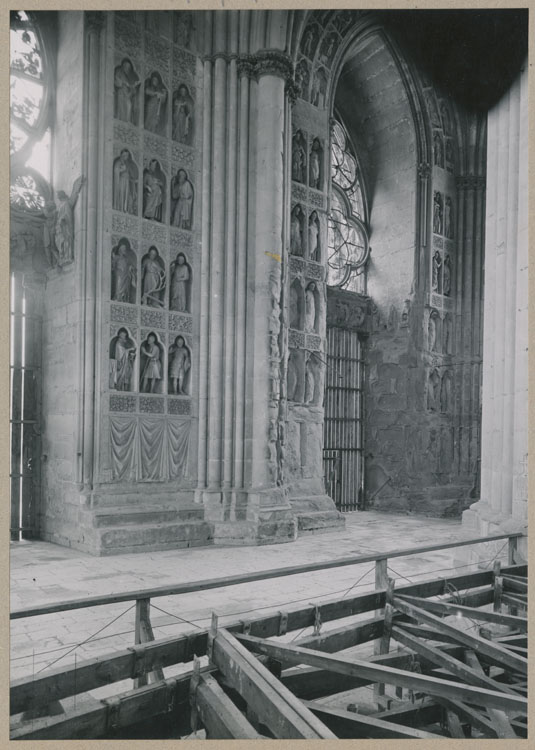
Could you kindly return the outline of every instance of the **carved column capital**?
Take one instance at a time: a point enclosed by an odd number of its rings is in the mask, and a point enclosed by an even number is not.
[[[238,58],[237,64],[238,72],[239,76],[245,76],[249,78],[256,78],[256,67],[255,63],[256,59],[253,55],[243,55]]]
[[[270,75],[283,78],[288,83],[294,83],[293,78],[293,65],[289,56],[284,53],[274,50],[263,50],[254,55],[242,55],[238,60],[238,70],[240,75],[246,75],[251,78],[257,79],[264,75]]]
[[[428,179],[431,173],[431,165],[427,162],[421,162],[418,166],[418,174],[421,179]]]
[[[458,176],[456,180],[456,185],[459,190],[473,190],[484,189],[486,184],[485,177],[471,174]]]

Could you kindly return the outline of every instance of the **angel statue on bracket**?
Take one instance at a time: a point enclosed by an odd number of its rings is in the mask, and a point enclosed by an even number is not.
[[[70,197],[62,190],[57,192],[58,205],[53,201],[47,201],[43,211],[45,219],[44,228],[44,244],[47,261],[53,267],[57,265],[61,267],[74,261],[74,210],[80,190],[86,181],[85,176],[81,176],[74,182]]]

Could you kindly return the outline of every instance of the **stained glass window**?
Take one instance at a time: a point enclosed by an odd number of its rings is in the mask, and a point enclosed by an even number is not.
[[[22,11],[12,11],[10,21],[10,139],[11,173],[10,198],[12,206],[34,212],[41,211],[50,192],[48,185],[50,178],[50,160],[49,81],[45,50],[42,35],[29,14]]]
[[[328,285],[342,287],[354,291],[365,292],[365,267],[369,253],[368,236],[366,224],[366,212],[359,166],[347,134],[341,123],[334,121],[332,132],[331,157],[331,176],[332,184],[328,231]]]

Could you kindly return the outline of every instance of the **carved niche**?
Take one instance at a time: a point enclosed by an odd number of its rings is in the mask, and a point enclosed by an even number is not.
[[[126,391],[134,391],[134,380],[133,376],[137,350],[136,344],[128,331],[124,326],[117,330],[117,334],[111,339],[109,349],[109,386],[110,390]]]
[[[153,244],[142,258],[141,265],[141,304],[146,306],[159,308],[163,307],[166,283],[165,265],[157,247]]]
[[[136,300],[137,274],[137,257],[135,251],[133,250],[129,239],[125,237],[121,237],[112,249],[111,254],[111,299],[118,302],[135,304]]]
[[[175,261],[171,262],[170,272],[169,310],[179,312],[191,312],[191,296],[192,270],[186,256],[183,252],[179,252],[176,257]]]
[[[191,352],[183,335],[178,335],[169,347],[168,384],[168,393],[172,395],[189,395],[190,391],[189,386],[191,363]]]
[[[306,134],[301,130],[297,130],[294,134],[292,140],[292,180],[307,185],[307,143]]]
[[[146,165],[143,172],[143,218],[163,223],[166,219],[166,212],[167,178],[157,158],[147,158],[145,161]]]
[[[140,393],[163,393],[163,377],[164,347],[160,341],[157,333],[151,331],[142,343],[140,347]]]
[[[171,181],[171,226],[185,230],[192,230],[193,224],[194,188],[189,178],[188,173],[184,168],[178,168]]]
[[[168,90],[163,81],[161,75],[158,71],[153,70],[145,81],[144,92],[144,128],[147,130],[163,137],[167,136],[167,114]]]

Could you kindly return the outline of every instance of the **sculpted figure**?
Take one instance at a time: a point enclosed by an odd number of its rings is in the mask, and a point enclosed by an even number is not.
[[[175,93],[173,99],[172,130],[172,136],[173,140],[190,145],[193,140],[193,122],[194,108],[193,101],[188,88],[185,84],[181,84]]]
[[[175,262],[171,266],[170,309],[179,312],[187,312],[187,287],[190,277],[189,267],[186,262],[186,258],[183,253],[179,253]]]
[[[131,379],[136,352],[136,347],[133,341],[129,337],[126,328],[120,328],[116,337],[112,343],[112,376],[110,386],[121,391],[131,391]]]
[[[186,375],[190,368],[191,364],[190,356],[183,337],[179,335],[176,338],[174,343],[169,348],[170,361],[169,366],[170,392],[178,395],[185,394],[184,386],[184,382]]]
[[[151,307],[162,307],[161,294],[165,286],[165,273],[159,253],[155,246],[150,246],[148,254],[142,259],[142,280],[141,303]]]
[[[152,331],[147,337],[146,341],[141,344],[141,352],[145,360],[141,378],[141,390],[145,393],[154,393],[159,381],[162,377],[162,369],[160,357],[161,352],[157,342],[157,337]]]
[[[443,144],[441,135],[437,132],[435,132],[433,137],[434,139],[434,165],[444,168],[444,157]]]
[[[301,207],[298,203],[293,209],[291,214],[290,237],[290,249],[292,254],[303,256],[302,235],[302,226],[303,212]]]
[[[119,211],[135,215],[137,212],[137,190],[138,170],[128,149],[122,149],[119,156],[115,159],[113,167],[113,209]]]
[[[443,228],[443,210],[442,197],[440,192],[436,191],[434,195],[433,214],[433,232],[437,234],[442,234]]]
[[[143,188],[143,217],[157,221],[162,222],[163,214],[163,206],[165,195],[165,186],[166,180],[159,163],[157,159],[151,159],[148,168],[144,170]]]
[[[444,261],[443,268],[443,294],[449,297],[451,290],[451,262],[449,254],[446,254]]]
[[[453,239],[454,235],[453,226],[453,209],[452,200],[450,196],[446,196],[445,200],[444,215],[444,231],[445,237],[449,239]]]
[[[310,154],[310,164],[309,185],[317,190],[321,189],[321,159],[322,151],[319,139],[315,138],[313,142]]]
[[[305,295],[305,332],[315,332],[316,305],[316,301],[315,296],[316,286],[315,282],[310,282],[307,287]]]
[[[441,256],[438,250],[436,250],[433,256],[432,279],[432,290],[439,292],[440,290],[440,270],[442,265],[442,261]]]
[[[157,134],[164,135],[166,128],[167,96],[167,90],[159,73],[155,70],[145,82],[145,98],[144,121],[144,128]]]
[[[118,245],[112,249],[112,289],[111,296],[112,300],[122,302],[131,303],[135,302],[136,273],[135,256],[130,246],[130,242],[124,237],[119,240]]]
[[[299,292],[295,285],[290,286],[290,298],[289,302],[290,322],[290,327],[297,330],[301,330],[301,321],[299,299]]]
[[[79,193],[86,180],[82,175],[74,182],[70,197],[62,190],[57,192],[58,205],[52,201],[46,203],[43,212],[45,217],[44,232],[44,243],[46,256],[51,265],[62,266],[74,261],[74,210]]]
[[[292,180],[306,184],[306,154],[304,137],[301,131],[297,131],[293,137],[292,142]]]
[[[131,60],[125,57],[120,64],[115,69],[114,78],[115,100],[115,107],[114,114],[115,118],[137,125],[138,123],[139,110],[138,99],[140,84],[139,76],[134,71]]]
[[[319,218],[316,211],[312,211],[309,218],[308,227],[308,243],[309,259],[316,261],[320,261],[321,257],[320,244],[319,240],[320,228]]]
[[[172,179],[171,186],[171,197],[173,205],[171,224],[175,227],[191,230],[192,226],[194,192],[193,187],[188,178],[187,173],[184,169],[180,168]]]

